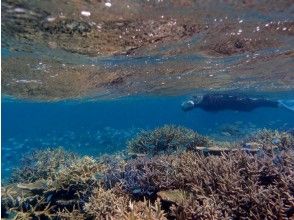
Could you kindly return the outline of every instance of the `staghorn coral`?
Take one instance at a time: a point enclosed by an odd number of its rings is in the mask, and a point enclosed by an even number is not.
[[[118,219],[122,217],[122,213],[127,209],[128,205],[129,199],[127,195],[120,193],[116,193],[118,192],[114,189],[106,190],[100,187],[96,187],[93,191],[88,203],[86,203],[84,209],[89,216],[96,219],[109,219],[116,218]]]
[[[57,218],[61,216],[65,217],[75,215],[84,215],[83,206],[90,196],[93,190],[98,184],[99,175],[97,174],[103,173],[106,166],[95,160],[87,156],[80,158],[74,157],[64,166],[53,166],[56,170],[49,169],[45,176],[39,169],[43,168],[48,152],[59,152],[66,154],[60,149],[55,150],[45,150],[43,155],[41,152],[37,152],[40,157],[36,157],[35,163],[29,163],[29,165],[33,164],[33,174],[37,173],[37,176],[25,175],[20,178],[24,182],[15,183],[15,177],[13,177],[14,182],[7,186],[4,186],[2,190],[5,194],[3,195],[1,209],[4,213],[8,214],[9,210],[16,212],[16,216],[26,216],[25,219],[36,218]],[[27,171],[27,166],[22,168]],[[33,179],[38,179],[32,183]],[[15,219],[20,219],[23,217],[18,217]],[[56,163],[50,162],[49,164],[54,164]],[[28,180],[24,178],[28,176]]]
[[[127,165],[121,170],[113,170],[113,172],[110,171],[104,176],[108,183],[112,182],[113,185],[118,182],[122,184],[123,189],[134,197],[136,198],[145,196],[150,198],[155,195],[158,190],[163,189],[176,188],[178,182],[174,172],[171,168],[170,164],[165,160],[160,160],[166,157],[155,157],[155,160],[146,157],[137,159],[128,161]],[[165,179],[168,175],[169,179]],[[108,180],[112,177],[112,181]],[[161,185],[157,184],[161,182]],[[173,182],[175,186],[173,186]]]
[[[10,180],[11,183],[16,183],[20,182],[24,183],[33,182],[39,179],[55,179],[55,175],[58,170],[71,164],[77,157],[75,154],[65,151],[63,148],[59,147],[57,148],[51,148],[34,151],[28,154],[24,155],[21,160],[21,164],[20,168],[15,169],[12,174]]]
[[[79,210],[75,209],[71,211],[70,211],[66,209],[61,210],[63,211],[58,210],[56,215],[56,219],[69,220],[73,220],[77,219],[78,220],[83,219],[87,219],[87,216]]]
[[[110,190],[106,190],[98,186],[94,191],[89,201],[84,208],[88,216],[89,217],[95,219],[118,219],[133,220],[166,220],[165,213],[161,208],[161,204],[159,200],[155,201],[153,204],[145,199],[142,201],[131,201],[131,198],[126,194],[122,190],[121,186],[117,185]]]
[[[228,148],[217,155],[208,154],[203,151],[178,151],[173,154],[162,154],[151,157],[141,156],[134,159],[124,158],[123,156],[105,157],[96,160],[90,157],[77,157],[65,165],[57,166],[53,173],[39,175],[38,167],[34,167],[39,179],[32,181],[32,176],[27,174],[28,180],[12,182],[8,185],[2,187],[1,209],[3,218],[9,214],[16,219],[116,219],[136,220],[175,219],[181,220],[188,219],[293,219],[294,215],[294,152],[291,137],[287,133],[279,132],[262,132],[264,133],[251,136],[265,145],[262,149],[256,152]],[[281,143],[273,152],[270,147],[269,153],[263,153],[277,137]],[[47,157],[39,156],[40,161]],[[46,156],[48,151],[43,151]]]
[[[241,144],[245,147],[250,148],[258,148],[263,150],[268,153],[275,153],[272,151],[278,151],[287,149],[292,148],[293,150],[294,146],[294,137],[291,133],[285,132],[280,132],[276,130],[272,131],[274,130],[263,129],[255,134],[251,135],[244,140]]]
[[[161,203],[159,200],[156,200],[153,206],[150,202],[144,199],[144,201],[135,202],[135,203],[130,202],[129,207],[130,211],[125,212],[122,217],[123,217],[124,220],[166,220],[166,213],[162,210]]]
[[[120,174],[119,182],[121,182],[124,190],[133,197],[138,198],[145,196],[150,199],[154,198],[156,193],[162,195],[163,190],[175,189],[175,192],[182,189],[187,198],[181,202],[176,201],[171,197],[167,199],[161,196],[164,206],[168,205],[171,210],[167,216],[179,219],[237,219],[249,217],[252,219],[263,219],[267,217],[271,217],[271,219],[286,219],[293,217],[294,211],[293,207],[294,183],[294,168],[293,151],[289,150],[281,152],[277,155],[257,154],[253,155],[240,150],[217,156],[206,156],[200,153],[190,152],[185,152],[175,155],[164,155],[151,158],[139,158],[128,162],[124,169]]]
[[[50,203],[57,205],[60,209],[67,208],[68,210],[72,210],[75,208],[81,210],[91,194],[93,189],[98,185],[98,181],[97,174],[102,173],[105,167],[92,158],[86,156],[76,161],[72,165],[61,170],[56,174],[56,180],[49,183],[49,188],[46,192],[45,195],[50,198]]]
[[[163,153],[167,154],[168,153],[173,153],[179,150],[184,150],[188,148],[192,148],[195,146],[208,146],[210,143],[209,139],[196,133],[193,130],[178,126],[169,125],[165,125],[165,126],[155,129],[151,131],[143,131],[137,135],[138,136],[128,142],[128,149],[130,153],[141,154],[147,154],[152,156],[157,155]]]
[[[293,218],[293,179],[293,174],[294,167],[293,152],[285,152],[280,155],[279,162],[274,158],[267,156],[255,156],[242,152],[235,152],[219,157],[212,156],[206,157],[195,154],[183,154],[178,160],[179,163],[175,165],[175,169],[179,169],[177,172],[179,178],[186,182],[186,190],[191,191],[191,199],[186,200],[184,204],[181,206],[183,219],[213,219],[213,217],[219,219],[225,219],[229,217],[235,219],[245,218],[256,219],[264,219],[269,216],[272,219],[288,219],[291,215]]]

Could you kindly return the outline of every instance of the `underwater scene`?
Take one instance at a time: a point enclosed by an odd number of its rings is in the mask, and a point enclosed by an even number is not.
[[[289,0],[60,0],[1,0],[1,219],[28,220],[186,220],[260,220],[294,220],[294,2]]]

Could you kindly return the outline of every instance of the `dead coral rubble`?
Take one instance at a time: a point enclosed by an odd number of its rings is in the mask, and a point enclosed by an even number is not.
[[[32,174],[23,175],[17,180],[14,174],[12,183],[2,187],[1,209],[3,217],[14,217],[14,219],[133,219],[137,220],[174,219],[182,220],[189,219],[294,219],[294,153],[293,136],[289,133],[265,130],[248,138],[239,144],[239,148],[228,150],[216,155],[204,153],[200,150],[196,151],[187,150],[179,151],[173,154],[160,154],[150,157],[151,154],[138,157],[134,159],[117,157],[109,158],[72,157],[69,161],[59,164],[40,176],[39,170],[47,157],[43,157],[39,151],[40,157],[35,157],[36,163],[28,163],[38,178],[32,178]],[[259,143],[260,147],[256,152],[245,151],[240,148],[249,141]],[[45,155],[51,154],[53,160],[55,153],[59,151],[61,155],[67,155],[67,152],[58,149],[54,150],[43,151]],[[178,143],[188,143],[186,137],[172,135],[173,138],[180,138]],[[272,145],[278,146],[272,150]],[[50,164],[56,164],[51,160]],[[21,168],[27,170],[27,166]],[[20,174],[21,169],[16,172]],[[209,151],[209,146],[205,149]]]

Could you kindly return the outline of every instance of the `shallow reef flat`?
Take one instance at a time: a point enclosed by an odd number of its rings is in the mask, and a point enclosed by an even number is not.
[[[174,1],[124,1],[114,0],[110,2],[104,1],[37,1],[19,0],[15,1],[5,0],[2,4],[2,46],[4,50],[2,62],[2,85],[4,94],[33,99],[51,100],[92,96],[122,96],[138,94],[177,94],[196,89],[210,90],[255,89],[266,91],[281,91],[293,89],[293,25],[291,18],[291,1],[242,1],[192,1],[188,0]]]
[[[57,148],[35,151],[24,156],[22,165],[13,172],[8,183],[2,186],[1,213],[3,219],[136,219],[140,220],[171,219],[240,219],[244,218],[257,219],[292,219],[294,215],[294,181],[294,139],[293,132],[283,132],[267,130],[261,130],[237,142],[231,143],[218,142],[187,128],[171,125],[166,125],[150,131],[142,131],[127,143],[127,149],[114,155],[104,155],[96,158],[76,155],[61,148]]]

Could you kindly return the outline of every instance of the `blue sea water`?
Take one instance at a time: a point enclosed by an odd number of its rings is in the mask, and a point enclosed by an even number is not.
[[[133,137],[142,129],[150,129],[168,124],[181,125],[192,129],[200,133],[222,141],[232,141],[240,139],[253,132],[263,128],[285,130],[294,129],[294,112],[285,108],[258,108],[251,112],[240,112],[228,110],[217,112],[208,112],[198,109],[187,112],[183,112],[180,107],[181,103],[190,96],[138,96],[107,100],[90,100],[47,102],[24,101],[6,97],[2,98],[2,167],[2,178],[6,179],[11,173],[12,169],[18,165],[22,155],[36,149],[61,146],[68,150],[84,155],[96,156],[106,153],[113,153],[125,149],[127,141]],[[290,102],[294,98],[289,94],[281,94],[285,102]],[[232,135],[226,131],[231,128],[235,131]]]
[[[264,218],[290,219],[294,213],[291,207],[291,160],[293,153],[294,117],[294,6],[293,1],[227,0],[146,0],[52,0],[48,1],[30,0],[2,0],[1,5],[1,107],[1,219],[94,219],[147,218],[151,216],[155,219],[194,218]],[[185,129],[175,135],[167,135],[165,127],[160,135],[135,137],[143,131],[153,131],[166,125],[179,126],[190,129],[207,137],[210,141]],[[77,155],[81,160],[72,158],[71,154],[49,149],[61,149]],[[280,132],[265,132],[257,136],[263,129],[276,130]],[[27,160],[27,155],[37,155],[31,160]]]
[[[20,158],[25,154],[37,149],[61,146],[78,154],[96,156],[106,153],[110,154],[126,149],[127,141],[137,135],[142,129],[147,130],[169,124],[185,126],[219,141],[237,141],[263,128],[283,130],[287,131],[294,128],[293,85],[293,5],[283,1],[213,1],[112,1],[111,9],[104,6],[105,1],[65,1],[24,1],[23,5],[13,1],[4,1],[3,13],[4,27],[1,52],[3,69],[2,86],[6,89],[1,101],[2,105],[1,174],[2,179],[7,179],[14,168],[20,165]],[[278,100],[290,108],[259,108],[249,112],[230,111],[207,112],[198,108],[188,112],[181,111],[181,103],[193,95],[193,90],[202,91],[226,90],[251,91],[248,96]],[[85,88],[90,95],[102,89],[107,98],[91,100],[87,99],[60,101],[32,101],[40,98],[46,100],[79,96]],[[106,35],[98,41],[93,38],[93,42],[103,45],[95,50],[86,44],[94,36],[100,36],[100,31],[102,25]],[[87,76],[71,87],[67,85],[80,77],[71,79],[72,74],[76,77],[78,71]],[[142,28],[139,20],[157,24],[151,30]],[[82,32],[83,24],[90,25],[94,34],[68,32]],[[81,10],[91,10],[91,17],[82,17]],[[135,32],[128,36],[123,36],[133,24]],[[143,41],[148,36],[142,46],[133,34],[141,36]],[[29,99],[25,100],[4,96],[8,94]],[[82,45],[68,44],[68,39],[81,43]],[[181,24],[169,33],[169,27],[177,24]],[[52,21],[52,29],[43,28]],[[122,46],[123,50],[116,52],[116,45]],[[269,91],[262,94],[250,90]],[[131,41],[131,50],[125,50]],[[149,8],[145,15],[139,13]],[[138,49],[137,53],[132,54],[133,48]],[[95,76],[86,74],[92,70]],[[102,80],[109,75],[110,81]],[[119,43],[118,39],[123,40],[124,44]],[[119,76],[117,84],[115,76]],[[103,79],[95,81],[95,77]],[[88,84],[96,85],[88,88]],[[283,93],[274,91],[288,91]],[[108,98],[117,96],[122,98]],[[187,90],[189,94],[183,95]]]

